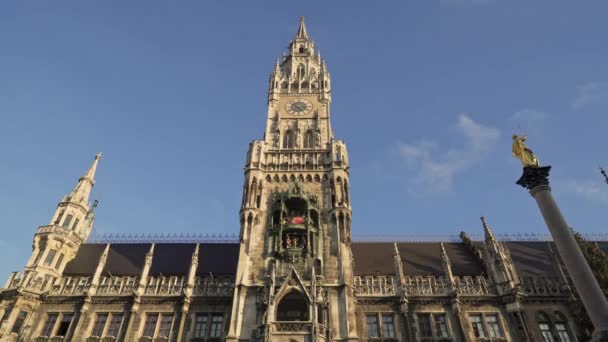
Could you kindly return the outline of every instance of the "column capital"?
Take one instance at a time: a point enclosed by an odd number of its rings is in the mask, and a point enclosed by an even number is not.
[[[541,186],[548,187],[549,185],[549,172],[552,166],[534,167],[527,166],[523,168],[523,174],[516,183],[517,184],[531,191],[537,187]]]

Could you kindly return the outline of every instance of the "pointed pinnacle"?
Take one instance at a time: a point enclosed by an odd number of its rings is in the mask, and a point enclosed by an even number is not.
[[[441,253],[442,259],[447,260],[445,261],[449,261],[449,258],[445,249],[444,244],[443,242],[440,243]]]
[[[98,164],[102,157],[102,156],[101,152],[100,152],[96,154],[96,155],[93,163],[83,178],[89,179],[90,181],[94,181],[96,171]]]
[[[297,33],[296,38],[301,39],[308,39],[307,31],[306,28],[303,15],[300,18],[299,28]]]
[[[496,238],[488,225],[485,217],[483,216],[479,219],[481,219],[484,230],[485,238],[487,240],[496,240]]]

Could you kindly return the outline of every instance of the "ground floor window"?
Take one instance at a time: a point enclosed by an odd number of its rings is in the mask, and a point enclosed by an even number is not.
[[[196,313],[194,321],[194,328],[193,337],[198,338],[210,337],[215,338],[223,337],[224,333],[224,317],[223,313]]]
[[[396,338],[395,331],[394,315],[391,313],[366,313],[367,334],[368,338],[373,339],[392,339]]]
[[[504,334],[499,322],[499,317],[497,313],[480,313],[476,314],[470,314],[469,317],[474,336],[479,339],[505,339]]]
[[[47,318],[44,325],[42,330],[40,336],[52,337],[57,336],[66,336],[73,319],[73,313],[69,312],[63,313],[48,313]]]
[[[543,342],[570,342],[572,341],[570,333],[567,324],[567,320],[564,315],[559,312],[555,312],[554,316],[550,316],[542,311],[537,314],[537,322],[543,338]]]
[[[90,336],[99,337],[117,337],[121,327],[123,319],[123,313],[100,312],[96,314],[95,321],[93,328]]]
[[[173,323],[173,313],[147,313],[142,336],[145,337],[155,338],[160,337],[169,337],[170,335]]]
[[[12,334],[13,333],[19,334],[21,331],[21,329],[26,318],[28,314],[26,311],[20,311],[11,330]]]
[[[419,337],[424,341],[436,341],[449,338],[448,328],[446,320],[446,317],[444,313],[422,313],[417,315],[418,323]]]

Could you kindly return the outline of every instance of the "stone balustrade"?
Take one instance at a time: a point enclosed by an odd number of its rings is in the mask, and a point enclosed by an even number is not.
[[[447,280],[443,277],[427,276],[416,276],[412,277],[405,277],[403,286],[405,294],[412,296],[444,296],[448,294]]]
[[[50,290],[50,295],[83,295],[85,291],[89,290],[91,278],[89,277],[64,277],[57,283],[52,286]]]
[[[474,296],[483,295],[489,295],[494,294],[488,286],[485,278],[481,276],[472,277],[470,276],[464,276],[462,277],[454,277],[454,288],[456,292],[460,295],[470,295]]]
[[[34,339],[34,342],[63,342],[64,340],[64,336],[57,336],[51,337],[43,336],[39,336]]]
[[[132,294],[136,286],[138,281],[138,277],[129,276],[125,276],[121,277],[117,276],[105,276],[100,278],[100,281],[97,289],[96,294],[101,295],[128,295]]]
[[[116,337],[109,336],[103,337],[93,336],[89,336],[91,337],[86,338],[86,342],[114,342],[116,341]]]
[[[38,292],[43,292],[47,289],[54,278],[48,276],[40,275],[36,272],[26,272],[24,275],[18,278],[16,276],[9,285],[9,288],[20,288]]]
[[[569,296],[568,286],[556,278],[538,277],[520,277],[520,284],[521,288],[526,295],[537,296]]]
[[[234,279],[230,278],[216,277],[196,277],[194,286],[193,295],[196,296],[221,296],[230,297],[233,295],[234,285]]]
[[[81,237],[73,231],[67,228],[61,226],[55,225],[48,225],[46,226],[40,226],[38,229],[37,234],[50,233],[52,233],[67,237],[80,243],[81,242],[83,241]]]
[[[160,295],[164,296],[173,295],[181,295],[185,286],[185,277],[172,276],[168,277],[162,276],[158,276],[154,277],[149,277],[147,283],[144,293],[147,295]]]
[[[395,290],[394,281],[393,277],[381,276],[355,276],[354,279],[355,290],[355,294],[361,296],[395,296]]]

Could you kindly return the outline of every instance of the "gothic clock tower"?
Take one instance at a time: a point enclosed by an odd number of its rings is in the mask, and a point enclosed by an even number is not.
[[[331,79],[325,63],[308,34],[302,17],[296,36],[290,43],[288,49],[276,63],[269,79],[268,108],[264,138],[250,143],[246,161],[242,205],[240,211],[240,252],[228,341],[294,341],[357,340],[354,304],[352,258],[350,246],[350,230],[351,214],[349,190],[349,163],[345,143],[335,138],[331,126]]]

